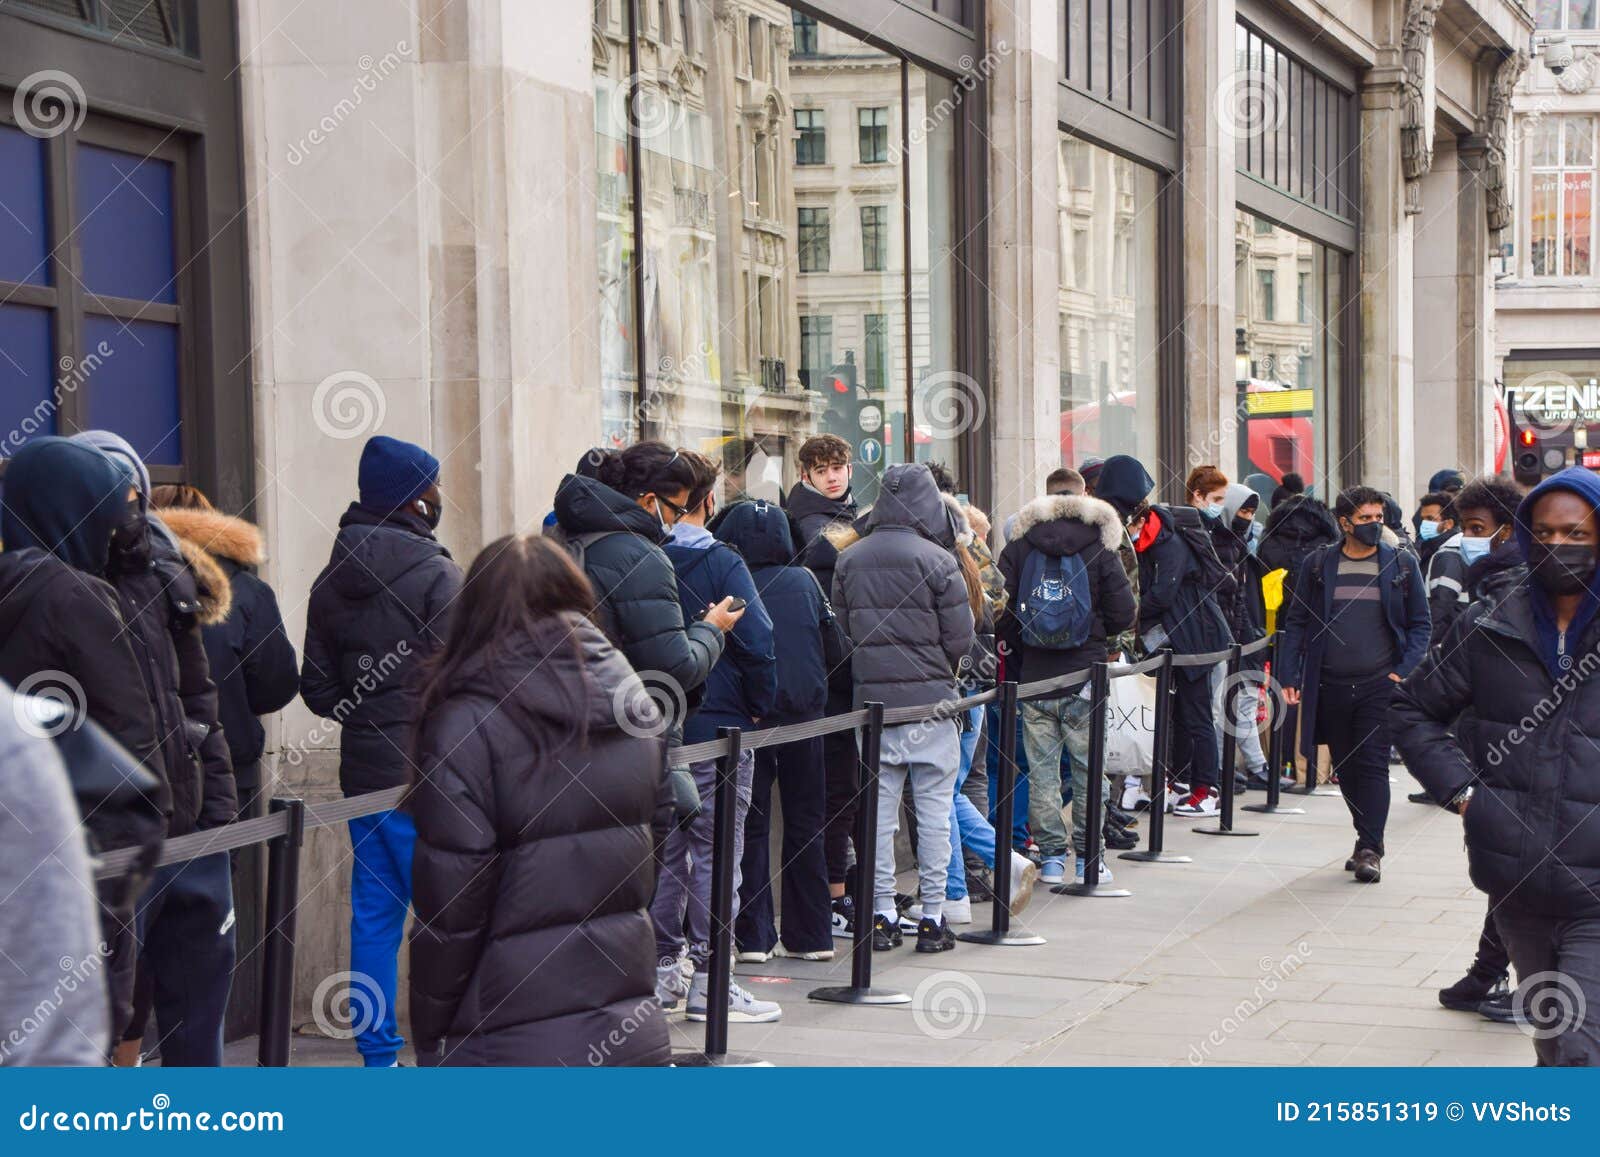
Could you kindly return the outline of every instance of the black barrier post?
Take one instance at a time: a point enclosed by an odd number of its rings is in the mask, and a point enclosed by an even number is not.
[[[737,727],[719,727],[718,739],[727,743],[729,750],[718,759],[713,801],[713,842],[710,905],[711,937],[707,991],[705,1047],[703,1054],[674,1055],[673,1064],[683,1066],[737,1067],[765,1064],[756,1058],[728,1054],[728,1030],[733,961],[733,917],[737,792],[737,779],[742,750],[742,730]]]
[[[1174,677],[1173,655],[1170,649],[1161,649],[1161,664],[1157,671],[1156,696],[1156,716],[1154,725],[1148,837],[1146,849],[1123,852],[1119,858],[1140,862],[1175,863],[1191,863],[1191,856],[1164,851],[1164,827],[1174,712]]]
[[[258,1067],[287,1067],[289,1063],[300,861],[303,843],[305,808],[300,798],[273,798],[269,810],[271,814],[284,813],[287,818],[286,834],[272,838],[268,845],[267,885],[258,1049]]]
[[[1237,750],[1237,719],[1234,705],[1237,701],[1242,663],[1241,644],[1235,643],[1230,646],[1225,664],[1225,673],[1221,685],[1221,726],[1223,731],[1219,775],[1220,800],[1217,827],[1197,827],[1192,829],[1201,834],[1248,837],[1260,835],[1258,831],[1244,830],[1234,828],[1234,808],[1236,792],[1236,774],[1234,768]]]
[[[1277,680],[1279,669],[1279,646],[1282,636],[1280,632],[1273,635],[1268,649],[1269,677],[1263,684],[1263,691],[1268,697],[1268,778],[1266,804],[1245,804],[1243,810],[1267,814],[1306,814],[1301,807],[1285,806],[1281,803],[1284,729],[1287,712]]]
[[[995,859],[992,890],[993,895],[991,929],[958,934],[959,941],[1006,946],[1034,946],[1046,943],[1045,938],[1029,933],[1011,933],[1010,928],[1011,879],[1010,860],[1012,856],[1016,778],[1016,741],[1018,706],[1016,681],[1004,681],[999,688],[999,737],[990,737],[990,742],[997,742],[999,779],[996,785],[995,842]]]
[[[1088,786],[1086,801],[1073,800],[1074,813],[1081,802],[1085,804],[1085,869],[1082,883],[1064,883],[1051,888],[1051,893],[1100,898],[1121,898],[1133,895],[1126,889],[1101,886],[1101,863],[1104,852],[1103,830],[1103,793],[1106,717],[1110,683],[1108,662],[1100,661],[1092,665],[1089,685],[1091,704],[1087,776]],[[1036,790],[1038,785],[1030,784],[1030,790]]]
[[[878,786],[883,734],[883,703],[863,704],[869,716],[863,732],[860,764],[861,778],[854,837],[857,862],[853,890],[855,922],[852,950],[852,983],[847,986],[827,986],[814,989],[807,994],[810,999],[834,1003],[880,1005],[910,1003],[912,997],[896,990],[872,987],[872,928],[875,917],[874,885],[879,797]]]

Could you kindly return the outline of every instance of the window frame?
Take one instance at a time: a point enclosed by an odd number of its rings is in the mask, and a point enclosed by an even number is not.
[[[1533,133],[1525,131],[1521,134],[1524,152],[1522,209],[1517,213],[1526,253],[1523,276],[1537,284],[1580,283],[1596,278],[1595,224],[1600,194],[1600,118],[1600,112],[1574,112],[1566,114],[1535,114],[1524,119],[1529,122],[1539,119],[1556,122],[1555,164],[1536,164],[1533,154]],[[1573,273],[1568,270],[1565,187],[1568,175],[1589,176],[1589,267],[1587,272]],[[1539,176],[1553,176],[1555,180],[1555,219],[1552,233],[1556,272],[1535,272],[1534,183]],[[1590,163],[1586,166],[1567,164],[1567,129],[1579,118],[1588,119],[1590,134]]]
[[[794,166],[799,167],[827,166],[827,117],[825,108],[795,108],[794,112],[796,136]],[[816,121],[802,128],[799,119],[802,114]],[[809,145],[808,154],[812,159],[801,160],[801,145]]]
[[[828,206],[803,206],[797,206],[796,244],[797,270],[801,273],[822,273],[831,272],[831,217]],[[821,264],[816,264],[818,248],[821,253]]]
[[[890,237],[889,206],[884,204],[858,205],[861,234],[862,272],[888,272],[890,264]],[[868,214],[874,215],[876,219],[869,224]],[[869,247],[869,228],[873,239]]]
[[[891,123],[890,106],[885,105],[857,106],[858,149],[857,163],[861,165],[885,165],[890,163],[889,152],[889,138]],[[883,113],[883,124],[867,123],[867,116]],[[873,145],[873,156],[869,159],[867,147],[870,138]],[[881,133],[881,143],[878,139]]]

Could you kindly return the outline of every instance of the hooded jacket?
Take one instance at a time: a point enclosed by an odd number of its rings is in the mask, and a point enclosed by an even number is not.
[[[32,441],[10,461],[0,519],[7,537],[0,558],[0,677],[15,687],[29,687],[31,676],[71,688],[83,711],[156,776],[153,801],[165,816],[172,810],[171,794],[152,705],[116,593],[102,577],[113,531],[133,479],[127,469],[94,450],[63,439],[43,438]],[[47,672],[60,672],[65,680],[51,680]]]
[[[1269,570],[1257,555],[1249,549],[1250,530],[1239,531],[1238,514],[1252,501],[1260,502],[1257,492],[1245,485],[1233,483],[1227,485],[1222,516],[1212,526],[1212,537],[1218,556],[1234,575],[1238,584],[1234,596],[1224,608],[1231,632],[1236,642],[1247,645],[1266,635],[1266,609],[1262,580]],[[1265,662],[1265,652],[1257,652],[1242,658],[1242,670],[1262,670]]]
[[[666,1019],[655,1000],[655,941],[648,910],[655,879],[652,824],[670,822],[671,796],[664,784],[665,738],[622,729],[613,705],[635,678],[626,660],[588,620],[568,614],[508,639],[464,667],[448,695],[418,724],[418,778],[406,804],[418,828],[412,871],[416,919],[411,937],[410,1010],[419,1063],[453,1065],[632,1065],[665,1063],[670,1052]]]
[[[784,511],[766,502],[755,501],[730,505],[715,519],[715,536],[742,555],[772,627],[772,647],[775,658],[775,694],[767,722],[773,725],[819,719],[824,711],[828,687],[827,636],[838,632],[832,609],[812,571],[793,562],[795,554],[790,522]]]
[[[851,491],[847,489],[841,497],[831,500],[802,481],[792,488],[786,499],[786,511],[793,524],[793,533],[798,553],[796,560],[810,569],[826,593],[831,590],[838,552],[827,533],[828,528],[851,524],[857,515],[857,505]]]
[[[951,523],[929,470],[922,464],[896,464],[885,472],[878,501],[851,529],[834,533],[839,553],[831,598],[841,628],[853,646],[854,706],[877,700],[887,707],[927,705],[956,698],[956,672],[973,647],[975,632],[966,586],[952,551],[955,544]]]
[[[692,621],[702,609],[731,595],[746,602],[745,611],[730,633],[724,651],[708,675],[701,698],[684,725],[684,741],[694,743],[715,739],[720,726],[748,728],[771,713],[775,701],[777,680],[772,623],[745,563],[736,550],[718,540],[703,526],[680,522],[663,548],[675,569],[681,607],[686,620]]]
[[[1285,577],[1286,587],[1294,582],[1303,559],[1320,545],[1341,542],[1342,536],[1337,521],[1326,505],[1308,494],[1291,495],[1273,507],[1267,518],[1265,530],[1258,547],[1258,555],[1269,571],[1283,568],[1288,572]]]
[[[1008,679],[1034,681],[1085,669],[1107,657],[1107,641],[1135,624],[1137,605],[1117,551],[1124,538],[1120,517],[1109,503],[1083,495],[1050,495],[1036,498],[1023,506],[1016,519],[1016,536],[1002,552],[999,563],[1006,584],[1007,608],[1000,618],[998,632]],[[1053,557],[1080,556],[1087,572],[1092,615],[1088,637],[1080,647],[1068,650],[1029,647],[1023,640],[1021,625],[1013,610],[1026,593],[1018,589],[1029,558],[1037,552]]]
[[[348,796],[399,786],[411,779],[407,755],[416,704],[415,680],[422,661],[440,646],[448,631],[451,608],[462,581],[460,569],[423,519],[405,509],[381,514],[354,502],[342,517],[329,562],[312,583],[300,675],[300,696],[316,715],[342,723],[340,785]]]
[[[1471,601],[1468,583],[1468,567],[1462,555],[1460,541],[1463,532],[1454,531],[1434,548],[1429,558],[1426,573],[1426,586],[1433,627],[1433,642],[1437,643]]]
[[[1329,628],[1334,612],[1334,595],[1342,546],[1327,546],[1307,558],[1286,597],[1280,620],[1282,635],[1279,647],[1279,680],[1282,686],[1301,690],[1303,719],[1317,720],[1322,665],[1329,646],[1338,644]],[[1403,679],[1416,669],[1428,650],[1430,626],[1425,588],[1414,556],[1384,541],[1377,546],[1378,575],[1377,582],[1382,610],[1398,657],[1393,671]],[[1317,743],[1327,741],[1314,726],[1301,727],[1301,752],[1314,764]]]
[[[218,571],[197,572],[185,561],[176,539],[149,509],[149,473],[139,455],[123,438],[109,431],[93,430],[75,435],[73,441],[94,447],[111,459],[125,464],[135,479],[142,519],[136,535],[113,542],[106,574],[116,592],[142,669],[155,716],[173,801],[168,835],[177,836],[231,822],[237,815],[237,792],[201,631],[225,618],[230,594]]]
[[[203,627],[202,635],[212,677],[218,688],[218,712],[240,789],[259,787],[259,769],[254,766],[264,750],[265,732],[258,717],[281,710],[294,700],[300,686],[296,655],[286,633],[273,590],[252,571],[264,561],[259,530],[247,521],[212,510],[171,508],[159,511],[163,523],[177,536],[185,559],[207,587],[229,592],[224,620]]]
[[[1214,591],[1207,586],[1200,561],[1173,523],[1181,515],[1165,506],[1154,506],[1137,545],[1140,593],[1138,630],[1141,636],[1148,636],[1158,624],[1165,632],[1167,643],[1176,654],[1202,654],[1226,649],[1233,641],[1223,606],[1235,596],[1238,584],[1224,580],[1226,590]],[[1179,667],[1182,677],[1194,680],[1210,677],[1208,667]]]
[[[1551,615],[1548,598],[1535,581],[1508,584],[1499,602],[1476,602],[1459,617],[1443,641],[1399,689],[1390,713],[1395,739],[1409,768],[1435,801],[1453,801],[1468,785],[1477,787],[1463,819],[1472,882],[1497,903],[1509,901],[1556,919],[1600,918],[1600,787],[1594,774],[1594,736],[1600,733],[1600,620],[1591,615],[1568,642],[1566,668],[1551,651],[1542,620]],[[1579,466],[1552,476],[1533,490],[1518,508],[1514,537],[1524,553],[1531,542],[1529,519],[1534,502],[1553,490],[1569,490],[1600,507],[1600,479]],[[1592,584],[1585,602],[1593,604],[1598,596]]]
[[[700,619],[685,622],[674,569],[662,547],[670,535],[656,517],[620,492],[585,475],[569,474],[561,481],[553,504],[558,526],[564,537],[593,536],[583,547],[583,565],[596,594],[600,625],[642,678],[667,680],[686,696],[703,686],[726,646],[722,630]]]

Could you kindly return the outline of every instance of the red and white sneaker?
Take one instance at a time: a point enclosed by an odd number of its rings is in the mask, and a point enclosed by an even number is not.
[[[1200,786],[1193,789],[1187,798],[1175,806],[1173,815],[1191,817],[1214,816],[1218,813],[1218,797],[1209,787]]]

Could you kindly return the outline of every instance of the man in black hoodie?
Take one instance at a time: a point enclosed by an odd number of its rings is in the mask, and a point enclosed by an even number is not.
[[[0,537],[6,548],[0,555],[0,678],[25,692],[44,693],[67,701],[107,732],[154,775],[157,784],[151,802],[164,816],[172,813],[172,798],[150,698],[115,591],[104,579],[114,533],[135,500],[132,473],[97,450],[59,437],[35,438],[9,460],[0,517]],[[111,951],[108,964],[112,1041],[119,1040],[130,1018],[137,947],[132,917],[138,896],[112,882],[100,886],[102,936]]]
[[[851,489],[852,455],[850,444],[836,434],[819,434],[807,439],[797,452],[801,478],[787,496],[786,509],[794,529],[798,561],[811,570],[825,595],[831,595],[838,552],[825,533],[831,527],[851,525],[858,510]],[[854,932],[853,902],[847,887],[851,832],[855,820],[859,778],[859,759],[855,731],[834,732],[823,739],[823,757],[827,786],[824,839],[829,885],[833,935],[848,939]],[[848,661],[828,673],[827,716],[851,711],[852,682]]]
[[[359,499],[343,514],[330,561],[312,586],[300,682],[302,698],[315,714],[342,723],[340,783],[349,797],[410,783],[410,729],[416,714],[415,671],[447,634],[451,605],[461,585],[461,572],[434,534],[442,513],[438,460],[419,446],[376,435],[364,446],[359,467]],[[367,1067],[393,1067],[404,1042],[396,1029],[397,956],[411,894],[411,861],[416,829],[407,813],[391,810],[349,821],[352,850],[351,970],[355,978],[352,999],[371,1014],[361,1018],[370,1026],[356,1035],[357,1047]]]
[[[1035,498],[1018,512],[1015,537],[1000,554],[999,567],[1005,578],[1007,599],[997,630],[1008,678],[1031,682],[1085,669],[1107,657],[1107,641],[1134,624],[1137,605],[1117,552],[1124,536],[1121,521],[1111,504],[1085,495],[1061,494]],[[1076,689],[1055,698],[1026,702],[1020,708],[1029,775],[1042,777],[1029,785],[1029,826],[1043,858],[1041,882],[1063,883],[1068,836],[1062,820],[1058,776],[1064,744],[1072,759],[1073,845],[1077,857],[1076,876],[1082,877],[1085,858],[1101,855],[1101,832],[1086,832],[1084,802],[1088,797],[1088,727],[1092,712],[1090,701]],[[1087,613],[1068,638],[1052,638],[1036,626],[1045,601],[1069,599],[1078,594]],[[1109,871],[1102,865],[1099,880],[1109,882]],[[1070,590],[1075,578],[1082,586],[1081,593]]]

